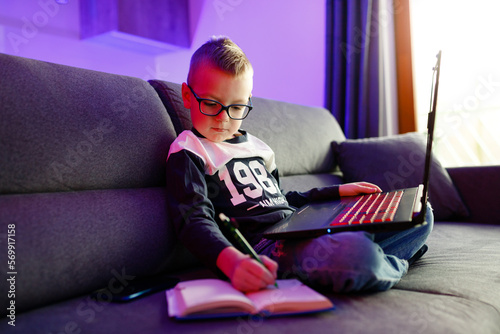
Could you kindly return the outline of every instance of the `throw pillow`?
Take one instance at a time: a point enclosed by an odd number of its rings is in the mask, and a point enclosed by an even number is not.
[[[417,133],[410,133],[402,135],[352,140],[332,143],[335,159],[343,174],[346,182],[368,181],[378,185],[383,191],[387,191],[404,188],[417,186],[422,183],[423,178],[426,146],[426,141],[424,135]],[[436,158],[433,155],[430,173],[429,190],[429,201],[433,207],[436,220],[444,220],[456,217],[463,217],[468,215],[468,211],[460,197],[449,175]]]

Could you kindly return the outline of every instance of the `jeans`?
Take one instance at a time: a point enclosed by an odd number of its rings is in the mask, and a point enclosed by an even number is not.
[[[417,253],[424,245],[433,227],[434,220],[432,210],[429,205],[426,214],[426,224],[421,226],[402,231],[379,233],[374,234],[362,231],[327,234],[316,238],[306,239],[293,239],[273,241],[263,239],[255,248],[261,254],[266,255],[277,262],[279,266],[279,277],[284,279],[289,278],[297,278],[309,285],[329,289],[338,293],[344,293],[364,291],[382,291],[390,289],[407,273],[409,265],[407,260]]]

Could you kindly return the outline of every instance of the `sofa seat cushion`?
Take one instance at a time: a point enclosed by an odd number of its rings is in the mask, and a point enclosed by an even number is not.
[[[139,334],[184,333],[182,334],[215,333],[328,333],[332,332],[359,334],[371,333],[377,334],[421,333],[432,334],[455,333],[484,333],[495,334],[500,331],[500,316],[489,306],[477,301],[458,298],[454,296],[436,295],[400,290],[391,290],[384,293],[352,295],[328,295],[336,306],[334,311],[312,315],[266,319],[243,317],[232,319],[219,319],[215,321],[201,321],[181,322],[168,318],[167,305],[164,292],[159,292],[153,295],[128,303],[97,303],[88,297],[82,297],[21,314],[17,316],[15,328],[7,325],[7,319],[0,320],[0,331],[11,333],[45,334],[50,333],[86,333],[101,334],[116,333]]]
[[[406,277],[394,288],[386,292],[337,295],[322,291],[332,300],[336,307],[335,311],[299,317],[287,317],[270,319],[250,318],[243,317],[213,321],[180,322],[168,318],[165,294],[160,292],[127,304],[96,302],[85,296],[18,315],[13,333],[58,333],[70,328],[76,332],[89,333],[184,333],[222,332],[233,333],[305,333],[325,333],[333,331],[343,333],[455,333],[500,333],[500,284],[498,266],[500,259],[497,250],[500,246],[500,227],[451,223],[437,223],[433,233],[428,241],[429,251],[411,267]],[[195,275],[178,274],[181,279],[192,279],[206,276]],[[7,328],[7,318],[0,322],[0,331]]]
[[[407,134],[384,137],[350,140],[332,143],[336,161],[342,172],[346,182],[365,181],[377,184],[383,191],[387,191],[418,186],[423,180],[426,151],[425,137],[418,133],[407,133]],[[430,171],[429,190],[429,201],[433,207],[436,220],[446,220],[455,217],[464,217],[468,216],[468,211],[446,170],[441,165],[437,159],[433,157]]]
[[[6,232],[8,224],[15,224],[16,254],[16,304],[18,312],[79,295],[106,286],[111,282],[117,286],[124,282],[117,277],[144,276],[158,272],[181,268],[182,259],[171,259],[172,253],[177,247],[174,233],[166,220],[165,188],[145,188],[139,189],[105,190],[38,194],[6,195],[0,197],[0,228]],[[0,283],[0,291],[7,291],[7,282],[4,278]],[[6,308],[2,308],[1,314],[6,313]],[[7,293],[1,299],[6,300]]]
[[[409,271],[407,275],[394,288],[421,292],[433,295],[442,295],[453,296],[463,300],[476,301],[496,311],[500,318],[500,225],[484,225],[475,223],[453,222],[437,222],[427,242],[429,250]],[[445,308],[445,305],[436,304],[435,308]]]
[[[276,155],[276,161],[280,175],[294,175],[331,172],[334,168],[333,161],[333,154],[329,144],[333,141],[343,141],[345,137],[338,123],[328,110],[320,107],[305,106],[255,97],[252,97],[253,109],[249,115],[242,123],[242,128],[264,141],[273,149]],[[157,91],[166,108],[169,113],[178,133],[192,128],[189,111],[183,105],[181,95],[181,85],[159,80],[151,80],[150,82]]]
[[[2,95],[0,106],[0,150],[2,157],[0,168],[0,193],[52,192],[89,189],[123,188],[160,186],[165,184],[165,162],[169,146],[175,137],[173,126],[163,105],[153,88],[142,79],[82,69],[13,56],[0,54],[1,81],[0,88]]]

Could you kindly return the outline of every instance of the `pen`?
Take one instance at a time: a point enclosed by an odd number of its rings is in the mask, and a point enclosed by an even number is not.
[[[234,225],[234,219],[229,219],[225,214],[221,213],[219,215],[220,220],[243,249],[245,252],[267,269],[267,268],[259,257],[258,255],[248,242],[241,233]],[[275,287],[278,288],[277,282],[274,283]]]

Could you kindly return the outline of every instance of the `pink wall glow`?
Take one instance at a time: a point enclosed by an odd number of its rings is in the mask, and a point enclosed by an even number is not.
[[[305,1],[299,0],[189,0],[191,48],[167,47],[115,40],[108,38],[80,39],[79,1],[71,0],[65,5],[56,4],[54,0],[28,0],[18,1],[0,0],[0,52],[31,58],[102,71],[133,76],[145,79],[157,78],[179,83],[185,80],[191,54],[212,35],[227,35],[243,48],[253,64],[255,71],[253,95],[302,104],[323,106],[324,96],[325,45],[325,20],[326,0]]]

